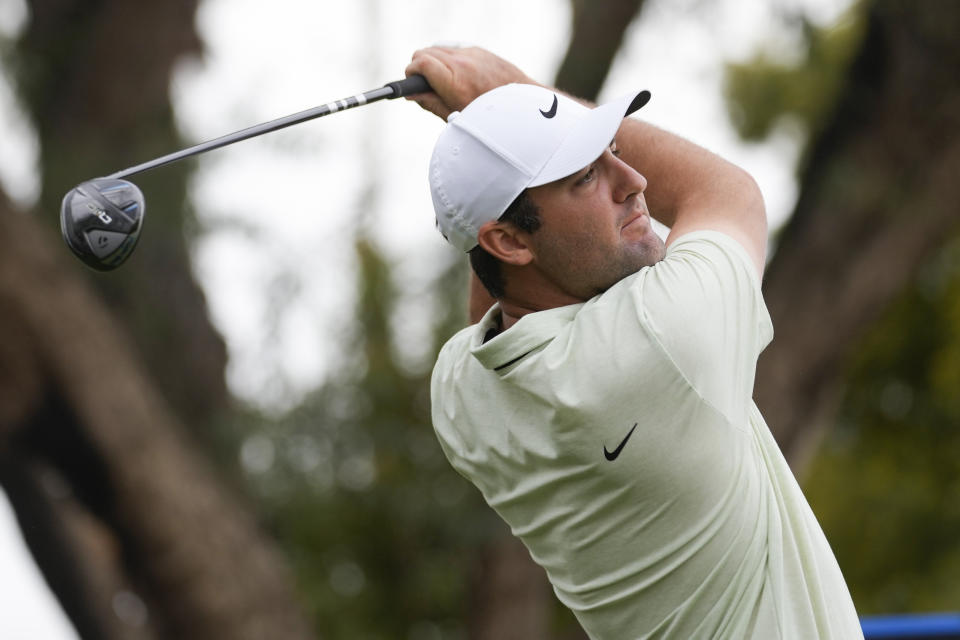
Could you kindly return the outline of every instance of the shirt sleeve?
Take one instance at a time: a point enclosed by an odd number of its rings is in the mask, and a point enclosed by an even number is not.
[[[757,359],[773,336],[772,324],[762,296],[759,277],[751,260],[743,247],[729,236],[716,231],[697,231],[683,236],[671,245],[665,259],[650,269],[637,291],[639,307],[653,336],[676,367],[699,395],[731,420],[740,424],[745,423],[752,396]]]

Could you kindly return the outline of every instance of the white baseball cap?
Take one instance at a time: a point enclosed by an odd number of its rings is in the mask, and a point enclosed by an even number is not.
[[[536,85],[508,84],[482,94],[461,111],[451,113],[433,151],[429,172],[430,189],[439,230],[452,245],[466,252],[477,246],[477,232],[484,223],[498,219],[524,189],[549,183],[575,173],[596,160],[611,143],[624,117],[641,108],[651,98],[648,91],[630,94],[592,109],[559,93]]]

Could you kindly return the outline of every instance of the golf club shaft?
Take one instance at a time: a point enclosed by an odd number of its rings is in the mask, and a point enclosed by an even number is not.
[[[402,80],[391,82],[382,87],[260,124],[204,142],[122,170],[105,177],[113,179],[123,179],[135,174],[244,140],[333,113],[384,99],[392,99],[432,90],[422,75],[413,75]]]

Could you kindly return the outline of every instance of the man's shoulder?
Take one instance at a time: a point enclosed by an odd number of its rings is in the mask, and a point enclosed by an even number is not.
[[[465,367],[476,359],[474,352],[485,343],[484,335],[486,331],[485,324],[482,319],[480,322],[466,326],[455,333],[444,343],[439,351],[434,364],[433,371],[434,384],[441,380],[454,385],[464,374]]]
[[[643,291],[650,288],[667,287],[675,292],[688,286],[694,290],[704,285],[703,274],[711,274],[711,279],[719,278],[721,282],[729,280],[740,280],[759,289],[760,280],[752,266],[752,261],[746,249],[734,238],[720,231],[708,230],[698,230],[689,232],[673,240],[668,247],[665,257],[660,261],[626,277],[605,292],[592,299],[597,302],[605,302],[620,296],[631,298],[639,294],[644,303],[650,303]],[[668,296],[667,303],[674,296]]]
[[[668,264],[693,260],[702,263],[704,267],[711,267],[715,270],[734,270],[759,285],[759,279],[748,251],[739,241],[724,232],[713,230],[696,230],[684,234],[673,241],[668,247],[665,259],[660,264]]]
[[[695,315],[709,316],[720,310],[716,306],[727,308],[747,306],[752,308],[758,302],[762,306],[761,282],[747,250],[735,239],[719,231],[698,230],[684,234],[671,243],[663,260],[628,277],[600,296],[610,298],[609,302],[622,301],[630,308],[635,310],[643,324],[655,323],[662,329],[669,329],[679,322],[685,323]]]
[[[473,337],[479,329],[479,324],[472,324],[461,329],[454,334],[444,343],[439,352],[437,358],[437,366],[444,362],[459,358],[463,355],[469,353]]]

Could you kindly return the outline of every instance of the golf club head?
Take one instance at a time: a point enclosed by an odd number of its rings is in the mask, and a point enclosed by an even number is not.
[[[93,269],[101,271],[109,271],[121,265],[134,250],[141,231],[145,206],[144,197],[138,187],[132,183],[121,179],[97,178],[82,183],[69,191],[64,198],[61,207],[61,230],[66,243],[76,256]]]

